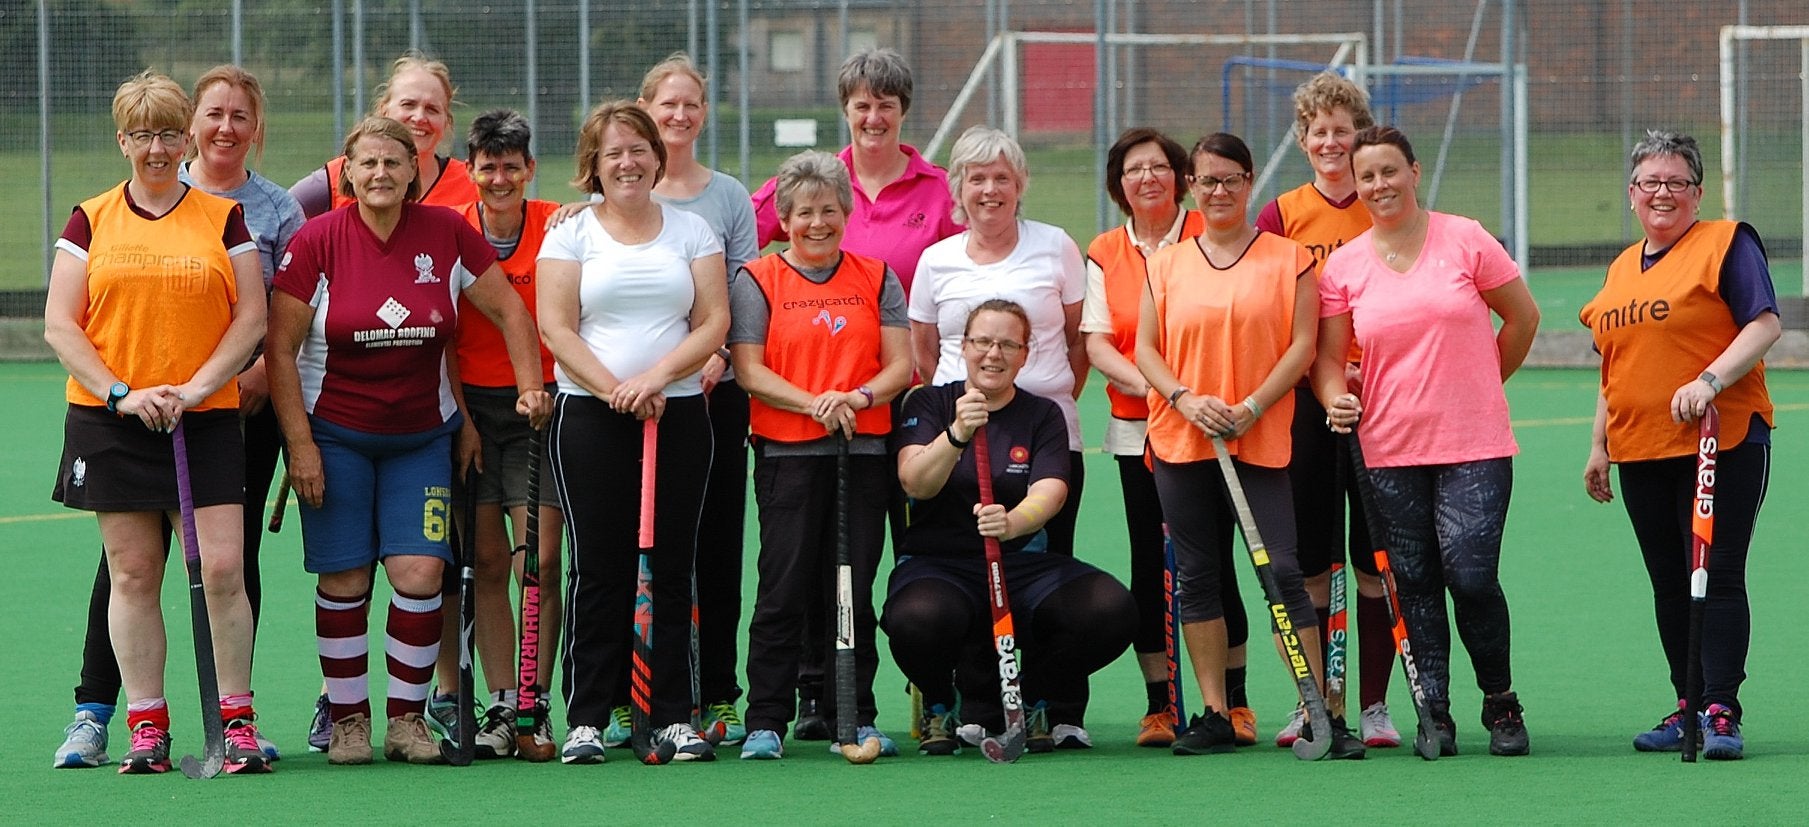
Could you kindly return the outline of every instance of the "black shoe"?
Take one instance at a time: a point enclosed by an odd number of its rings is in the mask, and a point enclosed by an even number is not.
[[[1328,753],[1330,758],[1340,760],[1363,760],[1366,755],[1366,746],[1361,739],[1352,734],[1344,718],[1332,718],[1330,724],[1331,746]]]
[[[1229,720],[1215,711],[1209,710],[1207,715],[1192,715],[1189,725],[1175,740],[1171,751],[1176,755],[1201,755],[1233,752],[1236,748],[1234,731]]]
[[[801,698],[799,702],[798,720],[793,730],[792,739],[802,741],[830,741],[833,728],[828,721],[821,713],[818,699]]]
[[[1490,754],[1500,756],[1520,756],[1529,754],[1529,738],[1524,724],[1522,708],[1514,692],[1507,692],[1484,697],[1480,721],[1490,730]]]
[[[1455,722],[1449,713],[1449,701],[1428,701],[1428,710],[1433,720],[1434,734],[1438,740],[1440,757],[1449,757],[1458,755],[1456,737]]]

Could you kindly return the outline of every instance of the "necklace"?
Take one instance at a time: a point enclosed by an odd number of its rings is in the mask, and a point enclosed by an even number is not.
[[[1414,224],[1405,235],[1405,239],[1406,243],[1410,244],[1413,237],[1419,230],[1421,225],[1421,219],[1417,218]],[[1386,263],[1393,264],[1401,255],[1400,250],[1393,249],[1383,254]],[[1389,246],[1392,248],[1395,246],[1392,241]]]

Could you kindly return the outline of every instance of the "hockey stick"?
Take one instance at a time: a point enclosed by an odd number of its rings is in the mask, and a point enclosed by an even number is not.
[[[1440,756],[1440,745],[1413,649],[1401,611],[1399,598],[1385,540],[1385,532],[1376,493],[1363,454],[1358,436],[1353,432],[1345,437],[1351,459],[1352,473],[1357,484],[1368,530],[1388,611],[1392,634],[1408,686],[1418,722],[1414,750],[1423,760],[1434,761]]]
[[[279,486],[274,508],[269,517],[266,528],[269,533],[280,533],[284,520],[284,514],[291,491],[291,486],[285,470],[284,476]]]
[[[1013,619],[1003,568],[1002,550],[998,538],[986,537],[984,542],[995,650],[998,657],[1001,698],[1005,721],[1005,731],[999,736],[986,736],[981,746],[986,758],[995,763],[1016,762],[1026,748],[1027,736]],[[972,444],[981,505],[993,505],[994,501],[986,428],[984,424],[974,432]]]
[[[1346,713],[1347,627],[1346,571],[1343,562],[1334,562],[1330,564],[1329,581],[1328,628],[1326,645],[1325,676],[1327,709],[1334,719],[1343,719]]]
[[[555,744],[541,743],[538,739],[542,674],[540,652],[541,604],[539,566],[540,530],[539,521],[540,499],[540,461],[544,445],[544,431],[534,428],[529,444],[526,527],[522,561],[518,672],[518,693],[516,711],[516,751],[519,758],[532,762],[549,762],[555,755]]]
[[[1212,440],[1219,467],[1231,497],[1255,569],[1266,598],[1272,628],[1281,641],[1288,665],[1308,714],[1311,739],[1298,738],[1290,748],[1300,760],[1319,760],[1327,755],[1332,745],[1329,714],[1282,597],[1281,588],[1229,452],[1222,438],[1213,435]]]
[[[172,431],[175,469],[178,487],[184,557],[188,578],[192,625],[204,736],[204,757],[198,761],[192,754],[180,758],[180,770],[189,778],[212,778],[221,772],[225,759],[224,722],[221,717],[217,673],[209,614],[203,582],[194,502],[184,424],[179,418]]]
[[[1690,607],[1686,678],[1686,700],[1681,761],[1694,764],[1701,741],[1700,719],[1704,686],[1702,666],[1702,645],[1708,581],[1708,565],[1713,540],[1715,513],[1715,489],[1718,466],[1718,440],[1719,418],[1717,409],[1711,402],[1698,421],[1699,436],[1696,467],[1694,503],[1691,516],[1692,554],[1690,581]]]
[[[638,543],[639,549],[637,583],[633,613],[634,639],[630,687],[632,733],[630,741],[636,760],[649,765],[666,764],[673,758],[674,750],[669,743],[656,748],[653,744],[651,718],[651,675],[653,632],[653,596],[649,554],[654,544],[654,530],[658,433],[657,419],[643,419],[643,435]]]
[[[476,721],[474,712],[475,690],[473,655],[474,637],[474,575],[477,471],[469,468],[460,504],[464,524],[458,527],[458,625],[459,671],[456,701],[456,727],[449,728],[448,737],[440,743],[442,755],[452,766],[469,766],[475,758]]]
[[[1164,551],[1164,635],[1169,711],[1174,720],[1177,731],[1187,726],[1184,702],[1184,692],[1180,653],[1181,634],[1177,600],[1177,573],[1174,548],[1165,523],[1163,527]]]
[[[883,746],[877,737],[870,737],[857,745],[858,714],[854,603],[848,519],[849,503],[850,446],[848,437],[837,435],[836,508],[837,532],[836,557],[836,611],[835,618],[836,640],[835,666],[836,678],[837,741],[842,756],[851,764],[871,764],[879,755]]]

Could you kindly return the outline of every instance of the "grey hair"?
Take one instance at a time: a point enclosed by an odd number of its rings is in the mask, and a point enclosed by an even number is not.
[[[852,210],[852,190],[847,168],[837,156],[822,151],[806,150],[787,158],[781,165],[777,174],[775,191],[777,214],[783,219],[790,215],[796,198],[803,192],[829,191],[834,193],[845,215]]]
[[[1021,216],[1024,193],[1028,190],[1029,174],[1026,157],[1019,143],[1002,131],[988,126],[976,125],[963,132],[951,149],[948,167],[948,177],[953,205],[952,217],[955,223],[966,224],[968,219],[961,202],[961,186],[969,166],[985,164],[1002,159],[1012,168],[1018,178],[1019,196],[1017,211]]]
[[[1648,130],[1645,137],[1634,146],[1630,153],[1629,182],[1631,184],[1639,166],[1649,158],[1668,155],[1681,158],[1689,168],[1694,184],[1700,185],[1703,180],[1703,165],[1701,151],[1696,140],[1687,134],[1663,130]]]
[[[898,97],[903,113],[909,113],[914,85],[912,71],[899,52],[889,48],[874,48],[860,51],[847,58],[839,68],[837,85],[840,105],[845,106],[852,96],[863,88],[876,95]]]

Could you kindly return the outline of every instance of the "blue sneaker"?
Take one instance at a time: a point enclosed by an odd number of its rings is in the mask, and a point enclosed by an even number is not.
[[[620,748],[628,745],[632,736],[632,714],[629,706],[624,705],[612,708],[609,722],[602,735],[602,743],[609,748]]]
[[[715,743],[732,746],[742,743],[747,736],[747,730],[737,711],[733,702],[724,701],[706,705],[702,712],[702,725],[699,729],[707,739]]]
[[[768,729],[760,729],[748,733],[743,742],[740,756],[741,760],[774,760],[782,758],[783,753],[782,740],[776,731]]]
[[[459,721],[458,698],[454,693],[431,693],[427,706],[427,722],[431,729],[443,739],[455,741],[459,740],[458,729]]]
[[[307,738],[308,750],[313,753],[327,752],[331,742],[331,734],[334,724],[330,714],[330,704],[327,695],[321,694],[317,699]]]
[[[899,754],[895,742],[882,731],[871,725],[858,727],[854,741],[858,744],[863,744],[870,738],[876,738],[880,744],[880,757],[895,757]],[[832,754],[841,755],[841,744],[833,741],[828,749]]]
[[[1743,758],[1743,740],[1739,723],[1730,708],[1721,704],[1710,704],[1701,722],[1704,756],[1711,760],[1738,760]]]
[[[1679,699],[1678,708],[1665,717],[1651,730],[1636,735],[1633,740],[1634,749],[1643,752],[1673,752],[1680,751],[1684,732],[1682,724],[1685,717],[1686,700]]]
[[[53,768],[94,768],[110,762],[106,751],[108,740],[107,725],[93,712],[82,710],[76,713],[74,719],[65,729],[66,740],[57,748]]]

